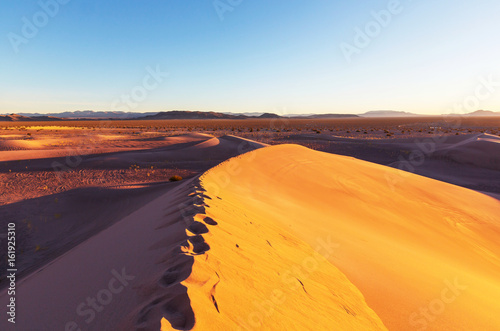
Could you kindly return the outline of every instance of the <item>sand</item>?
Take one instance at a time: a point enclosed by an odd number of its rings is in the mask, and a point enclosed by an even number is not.
[[[143,166],[156,161],[177,160],[176,165],[201,172],[180,182],[124,183],[97,189],[91,187],[62,191],[55,203],[53,194],[5,206],[3,213],[32,213],[41,205],[45,206],[45,216],[23,225],[24,247],[32,252],[21,258],[25,274],[16,282],[17,329],[30,330],[340,330],[500,330],[497,299],[500,295],[500,236],[499,202],[495,193],[485,194],[407,172],[401,181],[393,181],[394,176],[401,178],[401,170],[349,157],[320,152],[292,144],[272,146],[229,135],[217,136],[192,133],[183,136],[142,138],[150,149],[139,149],[141,143],[114,136],[102,138],[114,152],[101,151],[84,158],[81,167],[85,169],[118,168],[133,163]],[[480,158],[495,151],[499,144],[493,135],[449,139],[447,148],[467,162],[472,157],[481,168]],[[39,171],[52,159],[48,156],[29,164]],[[8,298],[5,287],[0,293],[0,305],[6,306]],[[0,330],[14,330],[13,326],[1,318]],[[88,219],[90,208],[96,214]],[[35,242],[42,243],[37,251]]]
[[[389,329],[398,330],[418,329],[451,330],[491,330],[500,328],[500,319],[496,313],[500,294],[500,245],[497,240],[500,233],[499,215],[500,203],[491,197],[469,190],[409,173],[401,185],[392,188],[387,184],[386,174],[396,170],[346,157],[317,152],[295,145],[280,145],[250,153],[225,163],[209,171],[201,181],[209,193],[216,194],[235,209],[251,210],[254,215],[289,230],[313,247],[318,239],[327,237],[340,246],[327,259],[337,267],[361,290],[368,304],[378,315]],[[229,176],[232,169],[237,169],[238,175]]]
[[[162,182],[175,175],[188,178],[201,173],[229,158],[268,145],[229,135],[218,137],[209,134],[191,133],[170,136],[138,137],[129,133],[121,135],[119,139],[111,133],[108,140],[104,134],[84,133],[75,133],[73,137],[67,137],[65,132],[58,140],[55,134],[50,132],[34,139],[26,140],[12,139],[0,140],[0,206],[21,201],[59,193],[82,187],[107,187],[115,185]],[[22,150],[1,149],[14,141],[26,143]]]
[[[385,330],[380,320],[366,304],[361,294],[340,271],[327,261],[321,253],[333,248],[323,243],[316,252],[309,246],[273,223],[247,217],[244,210],[232,211],[226,203],[215,196],[211,199],[196,182],[196,178],[180,184],[174,184],[171,190],[112,226],[79,245],[50,264],[19,282],[17,291],[19,326],[24,329],[49,330],[78,327],[87,330],[158,330],[162,324],[162,329],[254,329],[263,325],[280,329],[333,329]],[[296,268],[307,274],[303,277],[295,274]],[[1,321],[2,329],[10,330],[9,325]],[[5,304],[6,294],[2,292],[0,301]],[[215,203],[211,208],[203,200]],[[96,297],[96,310],[91,304]]]

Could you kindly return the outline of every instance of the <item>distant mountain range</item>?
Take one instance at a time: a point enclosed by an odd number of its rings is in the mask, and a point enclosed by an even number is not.
[[[369,111],[365,113],[360,115],[360,116],[365,117],[397,117],[418,116],[423,116],[416,114],[402,111],[384,110],[377,110],[373,111]]]
[[[500,116],[500,112],[496,112],[487,110],[480,110],[473,112],[467,115],[474,116]]]
[[[0,115],[0,121],[18,122],[29,121],[51,121],[74,120],[101,120],[105,119],[110,120],[166,120],[207,119],[255,119],[259,118],[266,119],[280,118],[299,119],[325,119],[344,118],[367,117],[404,117],[429,116],[400,111],[382,110],[369,111],[365,113],[357,115],[353,114],[312,114],[290,115],[279,115],[271,113],[228,113],[197,111],[176,111],[156,112],[140,113],[136,112],[104,111],[96,111],[86,110],[82,111],[43,114],[35,113],[24,113]],[[461,114],[464,116],[500,116],[500,112],[484,110],[480,110],[467,114]],[[462,115],[460,114],[450,114],[453,115]]]
[[[360,114],[361,117],[405,117],[426,116],[443,116],[441,115],[424,115],[407,112],[402,111],[382,110],[377,110],[375,111],[369,111],[363,114]],[[468,116],[500,116],[500,112],[496,112],[487,110],[478,110],[473,112],[464,114],[460,113],[453,113],[447,115]]]
[[[58,113],[50,113],[46,114],[32,113],[19,113],[18,115],[30,117],[50,116],[55,117],[66,119],[133,119],[150,115],[158,114],[158,112],[150,112],[144,113],[134,112],[112,111],[99,111],[85,110],[83,111],[64,112]]]
[[[306,115],[308,114],[304,115],[298,115],[290,116],[287,118],[307,119],[326,119],[343,118],[347,118],[360,117],[359,115],[351,114],[312,114]]]
[[[235,114],[229,114],[214,112],[190,111],[169,111],[165,112],[162,112],[151,115],[141,117],[137,117],[136,119],[147,120],[184,119],[241,119],[252,118],[255,116],[250,116]]]
[[[18,114],[11,114],[9,115],[0,115],[0,121],[18,122],[19,121],[57,121],[64,120],[61,118],[43,115],[39,116],[25,116]]]
[[[160,120],[211,119],[254,119],[259,118],[263,119],[282,118],[322,119],[333,118],[358,117],[358,115],[346,114],[321,114],[299,115],[282,116],[271,113],[246,113],[242,114],[234,113],[223,113],[208,111],[174,111],[141,113],[127,112],[117,112],[95,111],[86,110],[82,111],[55,113],[44,114],[34,113],[24,113],[5,115],[0,115],[0,121],[51,121],[74,120],[120,120]]]

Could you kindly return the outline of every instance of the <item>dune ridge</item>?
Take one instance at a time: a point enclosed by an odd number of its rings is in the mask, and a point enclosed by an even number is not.
[[[209,185],[209,174],[196,184],[196,191],[191,195],[194,201],[187,209],[186,215],[193,215],[186,230],[189,239],[180,246],[184,254],[194,257],[191,275],[181,283],[186,287],[196,321],[192,330],[250,330],[265,329],[296,330],[319,329],[362,330],[387,330],[382,322],[366,304],[359,290],[349,282],[347,278],[324,257],[335,249],[336,245],[327,238],[318,238],[315,249],[297,238],[288,231],[254,214],[252,210],[240,208],[204,189],[205,185]],[[177,325],[163,317],[161,330],[169,330]]]
[[[383,323],[366,304],[361,294],[336,267],[327,261],[324,255],[336,247],[326,238],[321,238],[313,247],[298,239],[288,231],[256,215],[250,210],[240,208],[207,191],[196,177],[185,181],[168,184],[169,189],[158,197],[19,281],[16,288],[17,312],[21,317],[14,328],[4,320],[0,321],[0,329],[53,330],[63,329],[100,330],[157,330],[222,329],[249,330],[265,328],[284,329],[336,329],[385,330]],[[5,305],[9,299],[4,289],[0,294],[0,304]],[[48,299],[50,303],[39,305]]]
[[[338,269],[328,262],[320,251],[330,252],[335,246],[327,240],[318,240],[317,251],[285,230],[260,219],[249,210],[243,210],[227,204],[218,196],[209,194],[200,180],[195,179],[183,189],[187,196],[176,201],[180,217],[185,227],[186,238],[168,249],[168,256],[162,259],[167,264],[162,275],[153,277],[141,286],[142,292],[146,293],[145,300],[124,328],[140,330],[157,330],[158,321],[161,321],[161,330],[255,330],[264,328],[289,330],[326,329],[387,330],[382,322],[366,304],[361,294]],[[153,245],[155,249],[166,246],[159,241]]]
[[[75,325],[83,330],[252,330],[256,329],[325,330],[492,330],[500,328],[497,299],[500,295],[500,244],[496,243],[500,232],[498,200],[470,190],[409,173],[404,182],[390,186],[386,175],[399,170],[351,158],[314,151],[297,145],[266,146],[237,138],[208,136],[202,141],[195,139],[179,149],[211,150],[237,154],[259,148],[223,162],[199,176],[180,182],[167,183],[159,196],[32,273],[17,283],[18,314],[23,317],[15,327],[30,330],[70,329]],[[91,314],[86,300],[109,289],[113,296]],[[5,290],[0,292],[0,304],[5,305],[8,298]],[[114,278],[124,286],[120,291],[110,285]],[[0,324],[2,330],[13,330],[3,319]],[[177,146],[162,151],[176,153]],[[39,305],[50,297],[50,304]]]
[[[500,246],[496,239],[500,233],[499,202],[495,199],[477,192],[417,175],[408,173],[404,180],[393,188],[388,183],[387,174],[397,174],[398,170],[352,158],[313,151],[297,145],[278,145],[245,154],[225,162],[205,173],[201,179],[209,193],[215,194],[238,208],[250,210],[259,217],[290,231],[301,240],[313,245],[318,236],[330,233],[332,241],[339,244],[339,248],[326,258],[342,271],[364,296],[368,304],[378,315],[390,330],[487,330],[500,329],[500,319],[497,315],[498,305],[495,298],[500,297]]]

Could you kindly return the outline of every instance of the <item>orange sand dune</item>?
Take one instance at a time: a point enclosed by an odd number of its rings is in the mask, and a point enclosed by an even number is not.
[[[175,183],[168,183],[163,194],[18,282],[16,292],[18,319],[17,329],[34,330],[191,330],[385,330],[500,330],[499,302],[500,286],[499,203],[496,199],[470,190],[411,174],[395,186],[387,183],[387,174],[398,170],[351,158],[313,151],[297,145],[279,145],[259,149],[228,160],[197,178]],[[230,137],[208,138],[178,148],[200,154],[212,149],[219,152],[236,153],[250,146],[252,142]],[[0,330],[16,329],[4,319],[0,319]],[[4,289],[0,294],[0,305],[5,306],[9,297]],[[162,152],[171,155],[176,153],[175,146]]]
[[[281,145],[258,150],[230,160],[211,170],[203,176],[201,181],[208,194],[218,196],[223,199],[216,202],[215,215],[227,211],[245,211],[248,220],[263,222],[287,229],[314,247],[319,238],[326,238],[339,245],[334,253],[327,256],[328,260],[342,271],[361,290],[367,301],[390,330],[500,330],[499,302],[500,292],[500,245],[498,241],[500,234],[500,203],[492,198],[470,190],[411,174],[392,190],[386,180],[387,172],[397,170],[347,157],[317,152],[295,145]],[[246,220],[242,218],[240,227],[245,226]]]
[[[185,182],[171,184],[171,190],[68,252],[51,263],[18,282],[16,293],[18,321],[15,327],[1,318],[0,325],[1,330],[84,330],[190,330],[242,330],[268,328],[283,330],[386,330],[381,321],[366,304],[361,294],[340,271],[328,262],[323,255],[333,249],[327,239],[318,241],[315,250],[270,220],[249,217],[247,210],[237,209],[214,196],[207,196],[194,178]],[[0,293],[0,304],[7,304],[8,297],[5,290]]]
[[[196,228],[192,224],[186,232],[191,238],[202,237],[209,250],[200,255],[195,250],[192,272],[182,284],[186,287],[196,321],[192,330],[386,330],[385,326],[376,315],[366,304],[359,290],[335,267],[324,257],[336,250],[336,245],[331,243],[328,237],[319,238],[313,247],[308,245],[277,223],[254,214],[252,210],[233,204],[231,199],[226,200],[200,189],[199,193],[206,203],[206,211],[194,217]],[[171,330],[172,322],[162,318],[162,330]],[[197,245],[193,242],[184,250],[192,254]],[[162,317],[159,313],[152,321]]]
[[[147,138],[125,135],[95,134],[84,132],[79,135],[75,134],[74,136],[65,135],[59,136],[55,134],[46,134],[32,138],[27,139],[25,135],[4,135],[0,136],[0,162],[4,161],[38,159],[62,157],[69,155],[83,155],[133,151],[151,149],[183,144],[201,142],[213,138],[212,135],[197,133],[191,133],[178,135],[174,136]]]

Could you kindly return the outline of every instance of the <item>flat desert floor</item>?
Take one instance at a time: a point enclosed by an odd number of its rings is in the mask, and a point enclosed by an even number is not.
[[[410,330],[500,330],[500,127],[500,118],[451,116],[412,118],[360,118],[321,120],[264,119],[244,120],[0,122],[0,221],[1,261],[8,261],[6,246],[8,223],[16,223],[16,327],[3,318],[0,322],[0,330]],[[3,267],[0,271],[0,304],[5,310],[10,298],[7,268]]]

